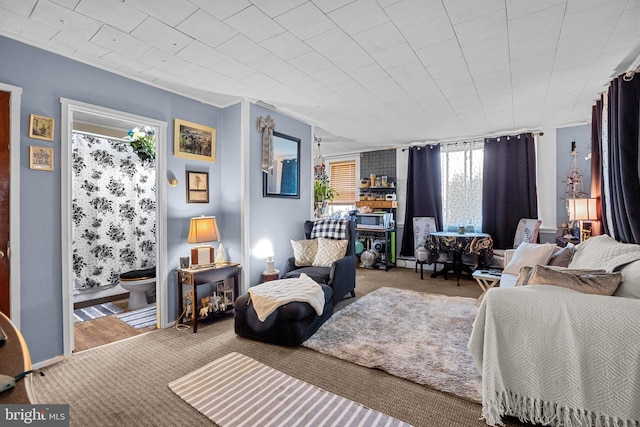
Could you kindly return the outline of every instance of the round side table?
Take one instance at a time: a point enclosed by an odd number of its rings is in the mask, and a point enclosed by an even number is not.
[[[279,275],[280,273],[279,269],[276,269],[272,272],[268,272],[264,270],[261,275],[261,283],[267,282],[279,279]]]

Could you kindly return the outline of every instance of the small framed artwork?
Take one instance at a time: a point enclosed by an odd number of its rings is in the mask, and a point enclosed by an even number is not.
[[[203,172],[187,171],[187,203],[209,203],[209,189],[208,172]]]
[[[54,167],[54,152],[53,148],[48,147],[36,146],[29,146],[29,165],[30,169],[38,170],[42,170],[53,171]]]
[[[211,162],[215,162],[216,136],[216,129],[214,128],[178,119],[174,119],[174,156],[195,160],[199,160]]]
[[[44,140],[53,141],[54,137],[55,119],[47,117],[34,114],[30,114],[29,135],[30,138],[40,139]]]

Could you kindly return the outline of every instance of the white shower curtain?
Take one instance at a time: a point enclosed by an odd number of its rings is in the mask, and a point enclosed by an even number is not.
[[[73,152],[72,217],[74,286],[78,290],[110,287],[117,283],[121,272],[155,267],[156,206],[156,161],[143,161],[134,153],[130,144],[124,141],[93,136],[75,132],[72,135]]]

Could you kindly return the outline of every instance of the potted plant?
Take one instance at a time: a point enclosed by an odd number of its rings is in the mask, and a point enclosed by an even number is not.
[[[323,180],[316,179],[314,187],[314,201],[317,203],[321,203],[325,201],[332,201],[337,194],[335,190],[331,188],[328,182]]]

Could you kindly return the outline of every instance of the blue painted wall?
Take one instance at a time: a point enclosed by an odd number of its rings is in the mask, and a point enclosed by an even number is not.
[[[591,190],[591,161],[584,158],[591,152],[591,129],[590,125],[577,126],[562,128],[558,128],[556,133],[557,195],[558,199],[557,208],[557,226],[569,221],[569,217],[566,210],[566,181],[572,169],[573,157],[571,154],[571,142],[575,140],[577,149],[577,154],[576,158],[578,167],[582,176],[583,190],[589,197]]]
[[[168,122],[167,163],[169,174],[174,174],[179,180],[178,187],[167,186],[168,242],[168,269],[178,265],[178,257],[189,254],[189,246],[186,242],[189,218],[200,214],[217,215],[221,213],[221,166],[224,162],[225,133],[220,131],[217,142],[217,162],[212,164],[173,157],[173,119],[178,118],[217,128],[221,126],[222,113],[220,109],[197,101],[161,90],[0,36],[0,49],[3,59],[0,63],[0,82],[22,87],[20,191],[21,231],[21,329],[29,347],[33,363],[40,362],[62,354],[61,220],[60,127],[61,110],[60,99],[62,97],[136,114]],[[209,204],[186,204],[185,187],[185,170],[209,171],[211,186]],[[28,138],[29,113],[52,117],[56,119],[55,139],[51,142]],[[30,170],[28,164],[28,145],[42,145],[54,148],[55,170],[51,172]],[[169,292],[169,307],[176,307],[175,292]],[[170,271],[168,281],[170,287],[175,283],[175,273]],[[221,224],[221,233],[225,236],[226,230],[224,220]]]
[[[282,272],[287,258],[293,255],[290,239],[298,240],[304,238],[303,224],[305,220],[310,218],[312,201],[311,186],[312,169],[311,132],[311,127],[287,116],[252,103],[250,111],[250,169],[253,173],[249,176],[251,189],[250,200],[250,246],[252,250],[261,239],[269,239],[272,243],[275,255],[275,266]],[[300,199],[294,199],[263,197],[262,192],[262,174],[261,170],[262,154],[262,133],[257,130],[258,117],[269,115],[275,120],[275,131],[301,139],[300,184]],[[259,283],[261,273],[266,267],[265,261],[252,256],[249,271],[245,270],[245,274],[249,274],[250,284],[254,285]]]

